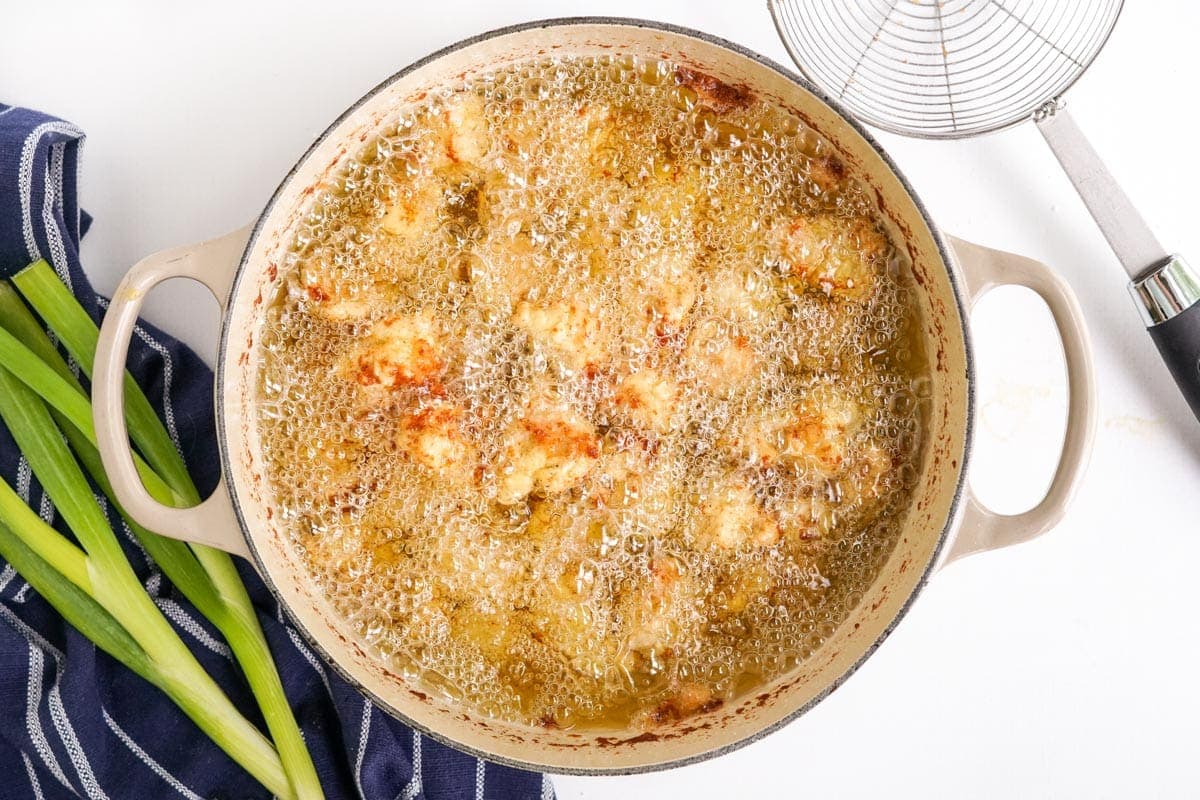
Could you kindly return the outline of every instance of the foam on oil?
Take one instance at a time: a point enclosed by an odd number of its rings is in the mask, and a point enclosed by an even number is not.
[[[707,710],[794,667],[821,646],[858,602],[894,545],[918,474],[929,383],[907,264],[875,221],[879,212],[821,139],[787,111],[663,62],[611,57],[534,62],[495,72],[406,111],[320,194],[296,235],[284,289],[271,307],[263,334],[259,429],[277,504],[311,573],[372,652],[389,667],[497,718],[556,726],[650,727]]]

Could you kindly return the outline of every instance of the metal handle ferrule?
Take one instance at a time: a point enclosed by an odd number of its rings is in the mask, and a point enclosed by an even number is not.
[[[1129,284],[1129,289],[1135,300],[1144,324],[1149,327],[1165,322],[1200,301],[1200,277],[1181,256],[1174,254]]]

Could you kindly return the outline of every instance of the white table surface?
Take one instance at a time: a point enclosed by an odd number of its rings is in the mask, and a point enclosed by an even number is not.
[[[1171,384],[1126,295],[1124,275],[1034,128],[1024,126],[998,135],[948,144],[879,136],[947,231],[1051,263],[1074,284],[1091,326],[1099,375],[1100,421],[1090,475],[1067,519],[1041,541],[970,559],[939,574],[893,636],[845,686],[803,718],[757,744],[711,762],[647,776],[556,779],[562,798],[722,797],[1185,797],[1200,793],[1200,625],[1195,591],[1200,542],[1194,499],[1200,489],[1200,428]],[[250,221],[310,139],[364,91],[414,59],[472,33],[532,18],[597,13],[662,19],[716,33],[786,63],[764,3],[635,1],[479,3],[453,1],[344,4],[355,9],[349,17],[318,3],[81,4],[45,1],[5,4],[0,62],[0,100],[49,110],[86,130],[81,199],[96,220],[82,253],[97,288],[110,292],[127,266],[151,251],[221,233]],[[1071,110],[1168,246],[1200,259],[1196,91],[1200,6],[1188,0],[1131,1],[1105,52],[1069,97]],[[1019,511],[1040,497],[1056,460],[1065,406],[1061,359],[1045,309],[1024,290],[1002,289],[987,297],[974,314],[981,391],[979,437],[971,482],[999,510]],[[212,357],[216,308],[196,286],[172,285],[154,294],[146,315]]]

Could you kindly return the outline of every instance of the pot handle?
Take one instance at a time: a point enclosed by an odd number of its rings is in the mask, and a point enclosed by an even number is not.
[[[222,476],[213,494],[194,508],[175,508],[158,503],[146,490],[135,468],[125,420],[124,377],[129,345],[144,298],[151,288],[170,278],[186,277],[204,284],[217,299],[223,316],[232,281],[249,237],[249,226],[215,239],[161,251],[142,260],[130,269],[114,293],[100,330],[93,373],[93,416],[100,455],[118,502],[133,519],[148,529],[167,537],[205,545],[248,558],[250,554]]]
[[[1022,285],[1035,291],[1048,306],[1061,338],[1068,381],[1068,415],[1063,447],[1056,471],[1045,497],[1030,510],[1014,515],[998,514],[986,508],[968,488],[962,524],[945,560],[946,564],[973,553],[1005,547],[1032,539],[1048,531],[1060,521],[1078,488],[1090,457],[1097,415],[1096,387],[1089,337],[1082,312],[1074,293],[1065,280],[1044,264],[1029,258],[981,246],[952,237],[947,238],[966,277],[967,292],[971,306],[994,287],[1007,284]]]

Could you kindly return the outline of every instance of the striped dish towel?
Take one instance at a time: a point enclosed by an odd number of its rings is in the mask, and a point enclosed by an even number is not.
[[[161,693],[105,655],[59,618],[6,563],[0,565],[0,800],[76,798],[156,800],[162,798],[245,800],[268,794],[192,725]],[[553,798],[550,782],[542,776],[484,762],[421,736],[376,708],[323,664],[288,624],[249,564],[240,566],[328,797],[372,800],[485,798],[492,800]],[[91,288],[79,261],[79,242],[92,220],[77,205],[77,174],[83,133],[70,123],[33,111],[0,104],[0,279],[41,257],[48,261],[97,321],[106,304]],[[193,352],[149,325],[141,325],[130,351],[129,367],[160,412],[203,494],[212,491],[219,477],[211,399],[211,372]],[[256,708],[219,635],[161,575],[125,531],[126,552],[151,596],[240,709]],[[0,473],[47,521],[56,521],[55,512],[0,422]],[[122,530],[119,518],[107,508],[117,530]]]

